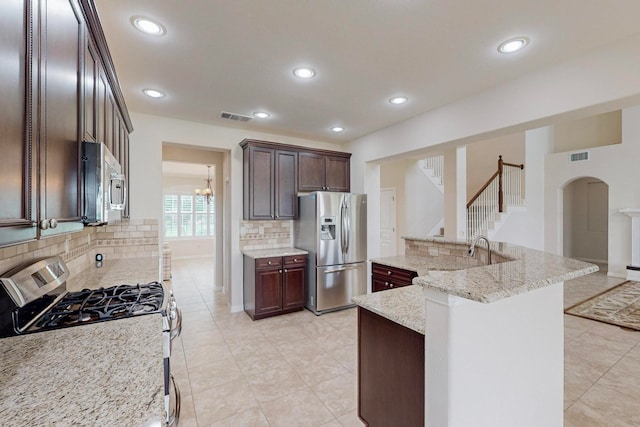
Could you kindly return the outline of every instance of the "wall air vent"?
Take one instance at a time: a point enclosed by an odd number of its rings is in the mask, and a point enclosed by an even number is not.
[[[572,153],[570,155],[570,162],[584,161],[589,160],[589,152],[587,151],[582,151],[584,152],[580,152]]]
[[[223,111],[220,115],[221,118],[226,119],[243,122],[246,122],[252,120],[252,117],[243,115],[242,114],[232,113]]]

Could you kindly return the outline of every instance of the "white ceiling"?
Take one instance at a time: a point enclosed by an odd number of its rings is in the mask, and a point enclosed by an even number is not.
[[[639,33],[640,0],[229,0],[95,0],[129,111],[228,126],[241,126],[256,130],[337,142],[346,142],[551,64]],[[161,37],[148,36],[135,30],[130,21],[132,16],[142,16],[156,20],[166,26],[167,34]],[[523,34],[532,40],[526,49],[510,56],[499,54],[496,49],[500,42]],[[268,111],[273,117],[241,124],[218,118],[221,110],[250,115],[255,111]],[[297,80],[292,74],[293,67],[310,65],[318,74],[310,81]],[[155,88],[166,92],[166,98],[154,100],[142,95],[143,88]],[[394,95],[407,95],[410,100],[406,105],[392,106],[387,100]],[[328,130],[335,125],[346,127],[345,133],[334,134]]]

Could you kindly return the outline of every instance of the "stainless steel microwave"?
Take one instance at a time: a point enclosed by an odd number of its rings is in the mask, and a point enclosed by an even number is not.
[[[120,219],[127,200],[127,191],[126,178],[119,163],[104,144],[84,141],[83,146],[83,155],[82,159],[83,167],[83,224],[97,225]]]

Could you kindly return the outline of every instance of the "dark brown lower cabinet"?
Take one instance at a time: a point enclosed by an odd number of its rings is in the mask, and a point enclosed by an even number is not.
[[[411,285],[413,278],[417,277],[417,272],[389,266],[376,263],[372,263],[372,273],[371,277],[372,283],[372,292],[376,292]]]
[[[424,427],[425,398],[424,335],[396,323],[360,307],[358,311],[358,417],[370,427],[387,427],[391,426],[416,427]]]
[[[305,299],[305,286],[306,256],[302,255],[278,257],[259,258],[255,259],[245,255],[243,259],[244,277],[243,281],[244,293],[244,310],[254,320],[304,309]]]

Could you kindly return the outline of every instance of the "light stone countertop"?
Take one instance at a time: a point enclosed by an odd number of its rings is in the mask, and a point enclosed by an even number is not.
[[[485,266],[470,266],[449,261],[441,262],[431,258],[415,256],[396,256],[373,259],[369,261],[418,272],[412,286],[377,292],[352,298],[357,305],[422,334],[425,329],[425,297],[422,288],[433,289],[438,291],[483,303],[489,303],[598,271],[596,265],[503,242],[491,242],[492,251],[512,260]],[[468,243],[435,238],[402,237],[407,240],[419,240],[449,244],[469,245]]]
[[[309,253],[304,250],[290,247],[288,248],[263,249],[249,250],[243,250],[242,253],[247,256],[255,259],[262,258],[275,257],[295,255],[305,255]]]
[[[399,288],[382,291],[355,297],[352,299],[358,306],[380,315],[399,324],[415,331],[423,335],[425,334],[425,302],[423,290],[420,286],[412,285]]]
[[[492,242],[492,249],[498,254],[514,258],[514,260],[483,266],[454,271],[433,272],[413,279],[413,284],[482,303],[489,303],[527,292],[598,271],[597,265],[502,242]],[[443,240],[411,238],[417,240],[442,242]]]
[[[24,426],[161,426],[164,407],[162,342],[161,337],[162,321],[159,313],[124,319],[0,339],[0,417],[3,425]]]
[[[145,315],[0,339],[0,418],[3,425],[56,426],[80,425],[85,426],[107,425],[112,426],[162,426],[164,407],[164,375],[162,337],[162,317],[158,314]],[[95,289],[120,284],[148,283],[159,279],[159,257],[148,258],[104,259],[102,268],[90,267],[77,273],[73,271],[67,283],[67,290]]]
[[[447,271],[468,268],[470,266],[450,261],[438,261],[431,258],[427,258],[416,256],[408,256],[400,255],[398,256],[394,256],[371,259],[371,262],[417,272],[418,276],[422,276],[427,274],[431,271]]]
[[[71,271],[71,275],[67,282],[67,290],[72,292],[79,291],[83,289],[97,289],[103,287],[108,287],[121,284],[133,285],[134,284],[143,284],[155,281],[159,281],[160,275],[160,266],[159,257],[125,258],[127,259],[111,259],[106,256],[100,268],[95,267],[95,263],[88,268],[78,272]]]

